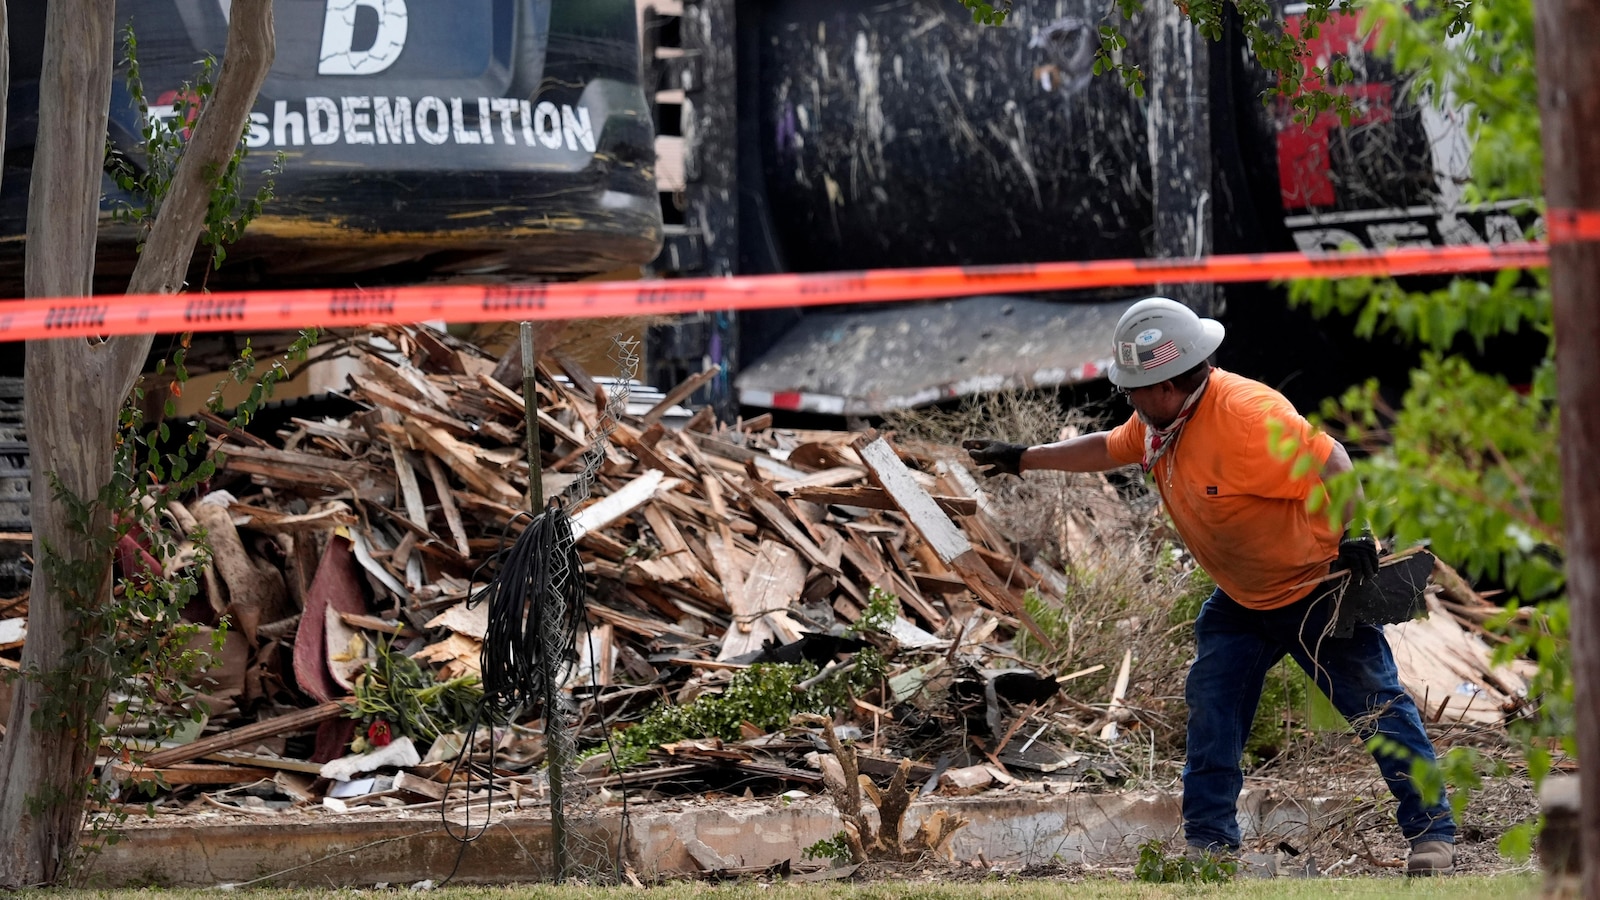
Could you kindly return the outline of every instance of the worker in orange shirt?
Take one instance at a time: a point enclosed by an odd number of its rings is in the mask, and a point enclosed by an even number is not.
[[[1317,583],[1332,571],[1349,570],[1349,579],[1366,580],[1378,572],[1379,552],[1369,531],[1340,530],[1307,501],[1324,492],[1323,479],[1352,469],[1344,447],[1306,421],[1281,394],[1256,381],[1215,368],[1209,361],[1224,337],[1224,326],[1166,298],[1148,298],[1131,306],[1116,325],[1110,381],[1133,405],[1136,414],[1113,429],[1037,446],[971,439],[963,445],[989,476],[1039,470],[1096,472],[1137,464],[1152,478],[1179,536],[1217,586],[1194,623],[1197,651],[1184,691],[1189,712],[1182,801],[1185,835],[1192,854],[1237,852],[1242,838],[1235,810],[1243,782],[1240,762],[1268,670],[1287,653],[1306,671],[1365,741],[1379,734],[1388,740],[1373,755],[1398,804],[1397,819],[1411,847],[1406,870],[1413,876],[1453,873],[1455,823],[1444,797],[1429,803],[1411,777],[1413,760],[1435,761],[1435,752],[1413,701],[1399,683],[1396,666],[1381,626],[1357,622],[1347,638],[1333,635],[1337,588],[1347,577]]]

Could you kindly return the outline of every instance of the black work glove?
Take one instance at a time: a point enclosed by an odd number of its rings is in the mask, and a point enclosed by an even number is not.
[[[1338,547],[1338,560],[1340,567],[1350,572],[1353,583],[1361,583],[1375,576],[1379,568],[1379,553],[1377,544],[1370,531],[1364,531],[1360,536],[1343,539]]]
[[[1019,476],[1022,455],[1028,449],[1028,445],[989,440],[966,440],[961,444],[976,464],[990,467],[981,471],[986,477],[993,477],[1003,474]]]

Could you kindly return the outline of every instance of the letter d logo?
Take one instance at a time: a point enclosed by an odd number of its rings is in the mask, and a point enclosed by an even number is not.
[[[408,18],[405,0],[327,0],[324,27],[319,58],[318,73],[325,75],[371,75],[387,69],[395,62],[403,49],[408,32]],[[354,48],[358,14],[362,7],[377,15],[376,33],[365,49]]]

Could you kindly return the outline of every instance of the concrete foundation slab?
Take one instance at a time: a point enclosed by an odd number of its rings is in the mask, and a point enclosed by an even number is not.
[[[131,827],[120,842],[104,849],[94,866],[94,882],[110,887],[150,885],[197,887],[250,884],[348,886],[452,880],[461,883],[535,882],[550,879],[551,837],[549,819],[535,811],[496,812],[495,822],[464,850],[437,814],[410,810],[405,817],[308,814],[244,821],[231,817],[191,817],[180,823]],[[573,869],[584,872],[612,872],[617,860],[617,835],[627,833],[625,863],[645,879],[693,876],[709,871],[769,866],[786,862],[805,867],[804,848],[838,833],[841,819],[825,797],[798,800],[690,801],[632,807],[625,822],[618,808],[567,817],[575,835]],[[1050,863],[1132,864],[1143,841],[1180,836],[1179,797],[1166,792],[1078,793],[1055,794],[1008,791],[963,798],[934,798],[914,804],[907,818],[908,832],[934,810],[944,809],[970,820],[951,843],[952,858],[1011,868]],[[1268,790],[1249,790],[1240,799],[1241,820],[1250,839],[1302,840],[1307,827],[1335,813],[1332,799],[1291,798]]]

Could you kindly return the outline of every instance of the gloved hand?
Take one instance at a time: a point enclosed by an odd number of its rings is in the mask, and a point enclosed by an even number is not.
[[[1341,540],[1338,551],[1338,561],[1341,567],[1349,571],[1354,583],[1361,583],[1377,574],[1379,567],[1379,553],[1377,544],[1370,531],[1364,531],[1360,536]]]
[[[993,477],[1003,474],[1020,476],[1021,458],[1028,445],[989,440],[965,440],[962,444],[974,462],[981,466],[990,466],[981,473],[988,477]]]

